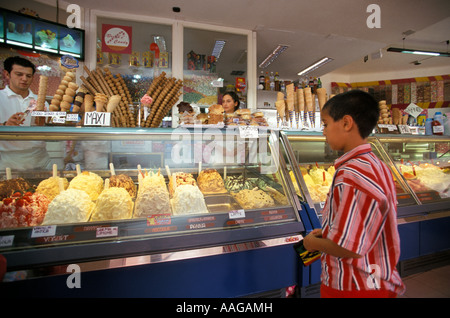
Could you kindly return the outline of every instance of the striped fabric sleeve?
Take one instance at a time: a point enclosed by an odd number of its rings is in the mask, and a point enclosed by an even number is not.
[[[347,178],[341,182],[336,183],[333,193],[334,218],[327,236],[330,239],[340,246],[359,255],[364,255],[372,248],[374,243],[381,233],[385,219],[381,213],[379,208],[380,198],[375,198],[374,193],[370,193],[365,189],[361,188],[350,179]]]

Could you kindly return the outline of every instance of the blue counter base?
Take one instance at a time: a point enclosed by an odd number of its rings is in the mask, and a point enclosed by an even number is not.
[[[0,295],[9,297],[123,297],[180,298],[223,298],[242,297],[298,284],[302,277],[302,266],[291,244],[282,246],[263,248],[253,250],[185,260],[122,268],[81,273],[80,278],[81,288],[68,288],[66,282],[69,275],[53,276],[6,283],[0,283]]]

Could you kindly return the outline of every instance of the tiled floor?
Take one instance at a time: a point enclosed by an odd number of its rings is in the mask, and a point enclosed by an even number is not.
[[[447,265],[426,271],[408,276],[403,278],[403,281],[406,286],[406,293],[398,298],[450,298],[450,265]]]

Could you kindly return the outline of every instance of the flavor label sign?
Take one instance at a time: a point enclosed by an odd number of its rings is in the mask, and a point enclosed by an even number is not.
[[[132,27],[128,26],[113,25],[107,24],[102,24],[102,52],[125,54],[132,54]]]

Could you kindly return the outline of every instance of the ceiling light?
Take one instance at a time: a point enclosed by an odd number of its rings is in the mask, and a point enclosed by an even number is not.
[[[281,53],[285,51],[288,47],[287,45],[283,45],[279,44],[273,51],[273,52],[268,55],[259,65],[260,68],[265,68],[273,62]]]
[[[386,50],[389,52],[406,53],[411,54],[424,55],[433,56],[450,57],[450,53],[446,52],[429,51],[419,50],[410,49],[400,48],[390,47]]]
[[[211,54],[211,55],[216,57],[217,60],[219,58],[222,51],[226,43],[226,41],[222,40],[216,40],[213,50]]]
[[[325,57],[314,63],[298,73],[299,76],[305,75],[322,66],[332,61],[334,59],[327,57]]]

